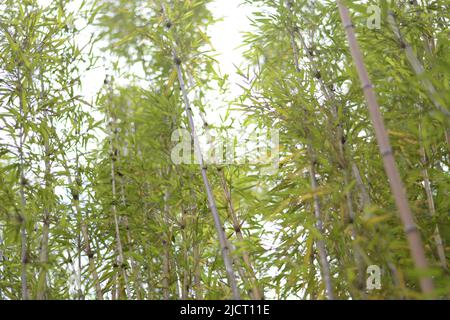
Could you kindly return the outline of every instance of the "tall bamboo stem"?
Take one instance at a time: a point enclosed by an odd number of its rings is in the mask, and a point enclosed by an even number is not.
[[[195,292],[195,297],[200,300],[203,299],[203,292],[201,282],[201,254],[199,244],[199,239],[198,235],[199,231],[198,229],[199,223],[199,214],[197,204],[197,199],[196,194],[191,186],[189,189],[193,202],[192,211],[192,215],[195,216],[193,229],[194,231],[192,243],[193,247],[193,285]],[[193,179],[192,175],[191,177],[192,181]]]
[[[224,193],[227,203],[228,210],[232,221],[234,230],[237,238],[241,243],[245,240],[242,232],[241,225],[242,225],[236,213],[231,196],[231,193],[227,185],[226,178],[222,169],[218,169],[221,182]],[[250,283],[251,287],[252,297],[255,300],[262,300],[262,295],[260,289],[258,285],[256,275],[251,262],[250,256],[247,250],[242,250],[242,258],[244,262],[245,268],[249,274],[248,279]]]
[[[313,194],[314,207],[314,211],[316,222],[316,228],[322,237],[324,235],[324,231],[320,204],[320,200],[317,194],[317,190],[318,186],[315,169],[316,161],[314,153],[311,146],[309,144],[307,147],[310,158],[310,162],[309,171],[310,181]],[[325,285],[327,300],[333,300],[334,296],[330,272],[330,268],[328,260],[328,255],[324,240],[321,238],[316,241],[316,245],[318,249],[318,253],[320,261],[322,277]]]
[[[97,300],[103,300],[103,294],[98,274],[96,267],[96,263],[93,251],[90,244],[91,242],[87,225],[86,220],[89,218],[84,219],[82,215],[82,210],[80,204],[80,197],[81,179],[76,178],[76,183],[73,181],[68,164],[67,160],[68,159],[63,159],[62,164],[66,172],[69,185],[71,189],[72,197],[72,209],[77,217],[80,228],[81,234],[84,241],[84,249],[85,253],[88,258],[89,269],[91,274],[95,290]],[[78,149],[76,151],[76,161],[75,165],[77,174],[79,174]],[[62,151],[63,149],[63,145],[60,140],[58,142],[59,146]],[[80,261],[80,270],[81,268],[81,259]],[[79,133],[77,130],[77,136]]]
[[[120,224],[116,205],[117,201],[116,182],[116,165],[118,154],[118,150],[115,145],[116,141],[117,128],[115,127],[116,119],[114,114],[114,110],[109,110],[110,116],[109,122],[110,132],[109,139],[110,147],[111,169],[111,175],[112,201],[112,208],[111,206],[114,221],[115,233],[119,267],[124,281],[127,298],[131,298],[131,294],[125,267],[125,262],[121,237],[120,232]],[[109,84],[109,101],[110,105],[109,108],[113,109],[112,102],[112,80]]]
[[[392,11],[388,11],[388,21],[391,28],[398,41],[405,52],[406,57],[412,68],[425,87],[429,94],[429,97],[436,109],[437,109],[449,118],[450,112],[436,99],[437,92],[434,86],[430,80],[422,77],[425,72],[425,68],[419,60],[413,50],[411,46],[405,39],[400,30],[396,21],[395,15]],[[448,151],[450,154],[450,134],[448,128],[444,128],[444,133]],[[427,50],[431,55],[432,49],[428,40],[424,39],[425,45]],[[414,3],[417,5],[417,2]]]
[[[334,94],[325,83],[321,76],[316,76],[319,86],[319,92],[324,96],[326,101],[331,105],[331,112],[332,118],[330,121],[330,126],[334,132],[335,142],[337,146],[337,154],[338,162],[342,168],[344,181],[344,185],[347,186],[350,184],[350,164],[352,161],[347,154],[346,141],[342,122],[339,118],[337,102]],[[308,47],[302,34],[293,21],[294,26],[294,30],[290,30],[291,44],[294,54],[295,64],[297,72],[300,72],[299,59],[299,51],[295,39],[295,33],[298,35],[303,51],[309,62],[309,69],[313,75],[320,75],[321,73],[319,66],[314,59],[312,51]],[[345,194],[346,206],[346,217],[351,227],[352,236],[353,240],[357,238],[357,233],[355,223],[355,215],[353,207],[353,198],[352,191],[348,190]],[[363,261],[359,247],[354,241],[355,261],[358,271],[358,287],[362,288],[364,284],[364,268]],[[291,9],[291,3],[287,0],[287,7]],[[309,46],[314,47],[313,42]],[[361,293],[364,297],[364,292]]]
[[[422,164],[422,171],[424,187],[427,198],[427,202],[430,216],[434,217],[436,212],[434,200],[431,185],[431,183],[428,172],[428,161],[425,149],[422,145],[420,151],[422,158],[421,160]],[[438,225],[436,224],[433,237],[435,241],[436,249],[440,263],[443,269],[446,270],[448,269],[444,246],[442,238],[439,229]]]
[[[19,108],[20,117],[19,128],[19,173],[20,185],[19,189],[20,197],[20,220],[21,228],[20,226],[21,240],[21,286],[22,300],[28,300],[29,296],[28,294],[27,275],[28,253],[27,243],[26,220],[25,210],[26,204],[25,187],[27,183],[24,172],[24,155],[23,148],[25,139],[24,132],[24,123],[26,115],[24,113],[25,101],[23,101],[23,96],[22,92],[24,89],[21,82],[22,79],[20,71],[18,71],[18,84]]]
[[[256,275],[252,266],[249,254],[246,250],[242,250],[242,258],[244,262],[245,269],[241,266],[237,256],[233,255],[233,261],[237,266],[237,270],[242,280],[250,282],[251,290],[251,298],[255,300],[262,300],[262,294],[258,286]],[[243,243],[244,239],[241,228],[243,222],[240,222],[237,215],[233,204],[230,190],[228,188],[226,179],[222,167],[217,169],[221,181],[221,185],[227,202],[227,206],[232,222],[235,233],[238,240]],[[209,130],[209,126],[204,113],[200,109],[199,114],[203,123],[203,127],[205,131]],[[195,85],[192,76],[189,74],[189,85],[193,88]],[[235,248],[229,240],[228,243],[233,252]],[[212,145],[212,140],[207,142]]]
[[[168,233],[163,236],[162,242],[163,250],[163,276],[162,280],[163,292],[163,299],[167,301],[170,297],[170,253],[169,248],[170,234]],[[168,223],[167,217],[169,213],[169,209],[168,202],[170,194],[167,189],[164,194],[164,222],[166,226]]]
[[[188,119],[191,137],[194,142],[194,147],[197,160],[200,166],[202,179],[204,184],[209,206],[212,214],[221,249],[222,256],[224,263],[229,283],[232,293],[234,299],[240,299],[240,296],[235,275],[230,257],[230,249],[227,244],[225,233],[222,224],[217,208],[215,198],[209,181],[207,175],[207,167],[204,162],[198,139],[196,132],[189,100],[181,67],[182,63],[176,51],[176,44],[172,44],[172,53],[175,69],[176,67],[178,80],[181,90],[184,102],[185,112]],[[162,2],[162,9],[167,21],[168,19],[164,4]]]
[[[40,253],[40,261],[41,267],[40,272],[38,277],[38,281],[37,300],[44,300],[46,293],[47,280],[48,248],[49,237],[50,221],[50,211],[47,204],[44,204],[44,212],[41,244]],[[45,189],[49,190],[51,186],[49,181],[51,173],[50,154],[50,150],[48,138],[44,140],[44,167],[45,165],[44,173]],[[41,70],[40,81],[41,84],[40,99],[43,104],[44,84]],[[47,111],[44,111],[44,117],[45,121],[51,120],[48,117]]]
[[[425,69],[415,54],[411,46],[404,38],[396,22],[395,15],[392,11],[388,11],[388,21],[391,28],[398,41],[405,52],[407,59],[411,66],[414,71],[418,77],[422,77],[425,72]],[[450,117],[450,112],[440,104],[436,97],[437,92],[431,81],[425,78],[421,80],[429,94],[429,97],[436,109],[437,109],[448,117]]]
[[[130,257],[131,267],[131,272],[134,278],[134,284],[136,296],[138,300],[142,300],[141,289],[141,276],[140,271],[135,259],[132,257]],[[125,176],[121,172],[121,168],[118,169],[120,192],[121,203],[124,208],[126,208],[127,202],[125,191]],[[126,239],[129,245],[131,250],[133,250],[133,243],[132,236],[130,231],[128,217],[124,215],[123,220],[123,224],[125,228],[126,232]],[[128,148],[127,138],[129,131],[125,129],[125,142],[121,150],[121,154],[117,154],[117,161],[121,155],[126,156],[128,153]],[[122,111],[125,115],[127,114],[122,105]]]
[[[370,81],[356,37],[353,24],[352,26],[349,10],[342,1],[337,0],[337,3],[341,18],[347,37],[352,57],[359,76],[372,120],[387,176],[388,176],[391,189],[404,226],[413,259],[417,268],[423,270],[427,270],[428,266],[420,234],[415,223],[409,206],[404,188],[395,161],[389,139],[379,107],[373,87]],[[433,290],[433,284],[431,278],[423,275],[420,279],[421,288],[424,293],[431,293]]]
[[[316,161],[314,151],[309,143],[307,147],[308,154],[310,158],[309,173],[312,192],[314,193],[313,199],[314,203],[313,205],[316,224],[316,228],[323,237],[324,234],[321,211],[319,198],[316,193],[318,186],[315,169]],[[325,286],[326,294],[328,300],[334,300],[334,295],[331,281],[330,268],[328,260],[328,253],[323,239],[318,239],[316,242],[319,257],[321,274]],[[301,71],[299,63],[299,51],[292,32],[290,32],[290,36],[291,46],[293,51],[295,68],[297,72]],[[288,7],[291,5],[287,2]]]
[[[424,67],[415,54],[410,44],[404,38],[396,21],[395,15],[392,11],[388,11],[388,22],[394,34],[405,52],[407,59],[417,76],[420,77],[426,72]],[[431,188],[431,184],[428,173],[428,168],[427,170],[428,163],[425,150],[423,146],[421,146],[422,165],[423,167],[422,172],[424,179],[424,186],[426,193],[430,216],[435,216],[435,207]],[[444,247],[438,226],[436,224],[434,235],[437,251],[441,266],[445,269],[447,269],[447,264]],[[450,115],[450,113],[439,103],[435,97],[436,93],[436,90],[431,82],[427,79],[422,79],[422,81],[429,93],[431,101],[436,108],[445,114]],[[450,145],[447,136],[449,130],[444,130],[448,148]],[[431,51],[427,41],[425,41],[429,51]],[[414,5],[418,5],[416,1]]]

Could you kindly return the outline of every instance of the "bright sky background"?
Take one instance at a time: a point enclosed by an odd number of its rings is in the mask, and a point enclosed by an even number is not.
[[[238,48],[243,42],[242,32],[250,31],[250,22],[248,18],[252,12],[252,8],[248,5],[241,5],[242,0],[217,0],[212,3],[210,9],[216,17],[223,17],[223,20],[210,27],[209,33],[213,45],[218,54],[217,59],[219,62],[222,73],[230,75],[230,89],[233,94],[238,93],[239,89],[236,83],[240,81],[236,74],[234,65],[240,66],[244,61],[242,57],[243,48]]]

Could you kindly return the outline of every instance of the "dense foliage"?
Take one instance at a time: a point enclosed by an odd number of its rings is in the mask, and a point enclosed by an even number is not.
[[[236,69],[241,78],[241,94],[233,98],[226,75],[221,74],[208,33],[216,19],[210,11],[211,0],[160,1],[128,0],[95,0],[24,1],[0,0],[0,299],[336,299],[449,298],[448,245],[450,241],[450,105],[449,4],[443,0],[401,1],[371,1],[244,0],[242,5],[252,8],[251,29],[244,34],[245,64]],[[210,164],[204,160],[198,137],[212,129],[224,135],[240,126],[250,131],[266,127],[279,132],[279,167],[268,171],[268,163],[251,162]],[[173,162],[174,132],[186,128],[198,161],[191,164]],[[380,286],[374,289],[366,286],[372,265],[381,268]],[[91,83],[99,69],[107,70],[101,85]],[[364,83],[364,66],[372,82]],[[351,46],[354,31],[359,51]],[[90,86],[96,91],[92,97],[85,93]],[[218,112],[218,101],[227,111]],[[383,140],[392,148],[383,149]],[[349,9],[352,21],[345,19]],[[369,99],[374,92],[378,102]]]

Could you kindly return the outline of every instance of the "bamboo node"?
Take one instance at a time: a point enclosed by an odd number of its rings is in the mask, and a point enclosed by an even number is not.
[[[344,29],[354,28],[354,24],[350,23],[351,24],[344,25]]]
[[[410,225],[409,225],[405,227],[405,233],[408,234],[415,232],[418,230],[416,225],[414,224]]]
[[[362,89],[364,90],[368,89],[372,89],[373,87],[374,86],[370,83],[366,83],[368,84],[363,85]]]
[[[392,148],[389,148],[389,149],[381,151],[381,155],[384,157],[388,155],[392,155],[393,153],[393,152]]]

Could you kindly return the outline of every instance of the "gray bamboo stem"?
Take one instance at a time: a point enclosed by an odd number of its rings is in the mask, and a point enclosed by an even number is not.
[[[420,77],[425,73],[425,69],[415,54],[410,44],[405,39],[400,30],[396,21],[395,15],[392,11],[388,11],[388,22],[394,34],[401,45],[412,68],[418,77]],[[426,193],[430,216],[435,216],[435,207],[431,188],[431,184],[428,173],[427,166],[427,159],[425,150],[422,145],[421,150],[423,169],[422,171],[424,179],[424,186]],[[436,225],[434,235],[437,251],[441,266],[445,269],[447,269],[447,263],[444,249],[438,226]],[[436,90],[431,82],[427,79],[421,79],[422,82],[430,95],[430,99],[435,107],[446,115],[450,115],[450,113],[439,103],[435,97],[436,93]],[[447,147],[450,146],[448,139],[448,132],[446,129],[445,132]],[[432,49],[427,46],[429,51]]]
[[[421,80],[429,94],[431,100],[436,109],[437,109],[448,117],[450,117],[450,112],[440,104],[436,98],[437,92],[431,81],[427,79],[422,77],[425,72],[425,68],[418,59],[413,50],[411,46],[404,38],[396,22],[395,15],[392,11],[388,11],[388,21],[391,28],[398,41],[400,42],[401,46],[405,52],[408,61],[416,74]]]
[[[234,230],[237,238],[241,243],[245,241],[241,228],[241,224],[234,208],[233,202],[231,197],[231,193],[227,185],[227,182],[223,170],[219,168],[219,175],[221,179],[222,186],[228,206],[227,204],[228,209],[233,225]],[[249,280],[251,287],[252,294],[252,298],[256,300],[262,300],[262,295],[260,289],[258,285],[256,275],[251,262],[250,256],[247,250],[242,250],[242,258],[244,262],[245,267],[249,274]]]
[[[197,199],[196,194],[192,188],[190,188],[190,193],[193,200],[192,214],[195,216],[195,221],[194,230],[195,230],[193,242],[193,283],[195,291],[195,297],[200,300],[203,299],[203,293],[201,283],[201,254],[199,246],[198,229],[198,220],[199,214],[197,204]]]
[[[44,204],[44,214],[42,234],[40,253],[40,262],[41,266],[40,272],[38,277],[38,281],[37,300],[43,300],[46,294],[47,276],[48,253],[49,231],[50,227],[49,222],[50,216],[50,212],[47,204]],[[46,139],[44,143],[44,155],[45,169],[44,174],[45,188],[48,190],[50,186],[49,180],[51,172],[50,158],[50,152],[48,139]],[[42,102],[44,91],[44,84],[41,71],[40,80],[41,84],[40,99]],[[49,120],[48,116],[47,111],[44,111],[44,118],[47,122]]]
[[[317,190],[318,186],[315,169],[315,157],[312,149],[310,145],[307,145],[308,151],[311,161],[309,168],[310,181],[313,194],[314,208],[314,212],[316,223],[316,228],[322,237],[324,235],[324,231],[321,213],[320,200],[317,194]],[[321,238],[316,240],[320,262],[323,281],[325,285],[327,300],[333,300],[334,296],[332,284],[331,280],[330,267],[328,260],[328,255],[324,240]]]
[[[331,104],[332,116],[331,126],[334,126],[334,122],[337,122],[337,126],[335,130],[338,149],[338,158],[342,168],[345,187],[350,185],[350,174],[349,172],[352,161],[347,154],[346,149],[344,131],[342,123],[339,118],[335,94],[328,88],[321,76],[316,79],[319,83],[320,90],[326,100]],[[355,215],[353,205],[353,195],[351,190],[348,190],[345,194],[347,213],[347,219],[351,226],[352,237],[354,241],[358,236],[355,224]],[[363,257],[360,252],[361,248],[353,241],[355,252],[355,261],[358,271],[358,285],[361,289],[364,285],[365,278]],[[305,54],[309,61],[311,70],[315,75],[320,74],[320,69],[307,46],[302,34],[298,30],[298,35]],[[295,41],[292,39],[292,45],[296,47]],[[365,296],[364,292],[360,291],[362,295]]]
[[[425,147],[421,146],[420,150],[422,158],[422,171],[424,187],[426,194],[427,198],[427,202],[430,216],[433,217],[435,216],[436,212],[432,190],[431,186],[431,182],[429,176],[427,166],[428,168],[428,160],[426,154]],[[441,265],[444,270],[448,270],[446,256],[442,238],[439,229],[438,225],[436,224],[433,237],[435,241],[436,249],[439,259]]]
[[[429,94],[429,97],[436,109],[437,109],[448,117],[450,113],[445,107],[440,104],[436,97],[437,92],[431,81],[428,79],[422,77],[425,72],[425,68],[419,60],[413,50],[411,46],[405,39],[400,30],[396,21],[395,15],[392,11],[388,11],[388,21],[391,28],[398,41],[405,52],[407,59],[417,76],[425,87]],[[445,127],[444,133],[447,145],[447,149],[450,154],[450,144],[449,129]],[[424,40],[426,47],[430,54],[432,50],[428,41],[425,38]],[[414,3],[417,5],[417,2]]]
[[[117,199],[116,182],[116,163],[118,155],[118,151],[115,145],[116,140],[115,139],[116,132],[115,123],[116,120],[113,114],[114,111],[110,110],[110,117],[109,122],[110,132],[109,137],[110,147],[111,169],[111,179],[112,197],[113,201],[112,206],[112,210],[114,222],[116,241],[117,250],[118,256],[118,264],[124,280],[126,293],[127,297],[130,298],[131,294],[125,267],[125,261],[123,251],[123,247],[120,234],[119,220],[117,208],[116,203]],[[109,103],[112,104],[112,96],[112,83],[110,83],[109,90],[109,94],[110,98]],[[112,108],[112,105],[108,106]]]
[[[23,153],[24,137],[24,117],[25,119],[24,110],[24,102],[22,98],[22,91],[25,88],[22,88],[20,71],[18,71],[18,82],[19,109],[20,115],[21,117],[19,125],[19,172],[20,186],[19,190],[21,203],[20,210],[20,221],[21,225],[20,229],[21,237],[21,286],[22,300],[28,300],[29,296],[28,294],[27,275],[28,253],[27,243],[26,220],[25,212],[26,204],[25,187],[27,182],[25,177],[24,170],[24,157]]]
[[[67,173],[67,177],[69,185],[72,189],[72,208],[75,207],[75,212],[80,224],[81,234],[83,238],[84,242],[84,249],[85,253],[88,258],[89,268],[94,286],[97,300],[103,300],[103,294],[100,283],[98,274],[96,268],[96,262],[90,244],[90,239],[87,225],[85,220],[82,216],[82,212],[80,204],[80,194],[79,185],[75,184],[71,176],[69,168],[67,164],[67,158],[62,163],[64,168]],[[78,173],[78,155],[77,157],[76,169]],[[63,150],[62,142],[59,142],[60,149]]]
[[[135,259],[132,257],[130,257],[131,267],[131,272],[134,278],[134,284],[136,296],[137,299],[140,300],[142,299],[141,290],[141,276],[140,271]],[[126,207],[127,203],[125,192],[125,177],[121,174],[119,180],[120,187],[120,191],[121,203],[124,208]],[[132,251],[133,249],[133,243],[129,225],[128,217],[124,215],[123,220],[123,224],[126,230],[127,241]],[[122,148],[121,153],[122,155],[126,156],[128,151],[127,148],[127,138],[129,131],[125,129],[125,143]],[[125,115],[126,113],[126,109],[125,111],[122,105],[122,110]],[[121,156],[118,154],[117,159]]]
[[[314,202],[313,206],[314,208],[314,213],[316,221],[316,228],[323,237],[324,234],[323,225],[321,215],[320,202],[319,198],[316,193],[318,185],[317,183],[315,169],[315,158],[314,153],[312,148],[309,144],[307,147],[310,160],[309,172],[312,191],[314,194],[313,198]],[[319,258],[322,277],[325,287],[326,295],[328,300],[333,300],[334,296],[333,289],[331,281],[330,270],[328,259],[328,255],[326,247],[323,239],[316,240],[316,245],[318,249]],[[295,67],[297,72],[300,72],[299,58],[299,51],[294,39],[292,32],[290,32],[290,38],[292,50],[293,50]],[[287,3],[288,7],[291,4]]]
[[[421,270],[426,270],[428,266],[423,245],[420,234],[414,222],[413,216],[407,200],[406,194],[395,161],[389,139],[379,107],[376,96],[365,65],[363,61],[363,57],[356,38],[354,27],[351,22],[350,14],[347,7],[340,0],[336,0],[341,18],[347,37],[352,57],[360,79],[371,117],[384,165],[400,216],[403,223],[413,259],[417,268]],[[423,293],[431,293],[433,290],[433,284],[431,278],[427,276],[423,276],[419,279]]]
[[[237,300],[240,298],[237,282],[230,257],[230,248],[228,247],[226,237],[218,211],[211,186],[207,176],[207,168],[204,162],[198,139],[196,132],[189,100],[181,67],[181,61],[177,53],[175,44],[172,44],[172,51],[174,63],[177,73],[179,85],[180,85],[184,102],[185,111],[188,121],[191,137],[194,142],[194,147],[197,160],[200,166],[202,179],[204,184],[210,210],[212,214],[221,249],[222,256],[233,298]],[[163,14],[167,17],[167,15],[164,4],[162,3]]]
[[[170,296],[170,254],[169,247],[170,235],[168,234],[163,237],[162,241],[163,249],[163,276],[162,280],[163,294],[163,300],[169,300]],[[167,226],[168,221],[167,216],[168,218],[169,210],[168,202],[170,194],[167,189],[164,194],[164,222]]]

